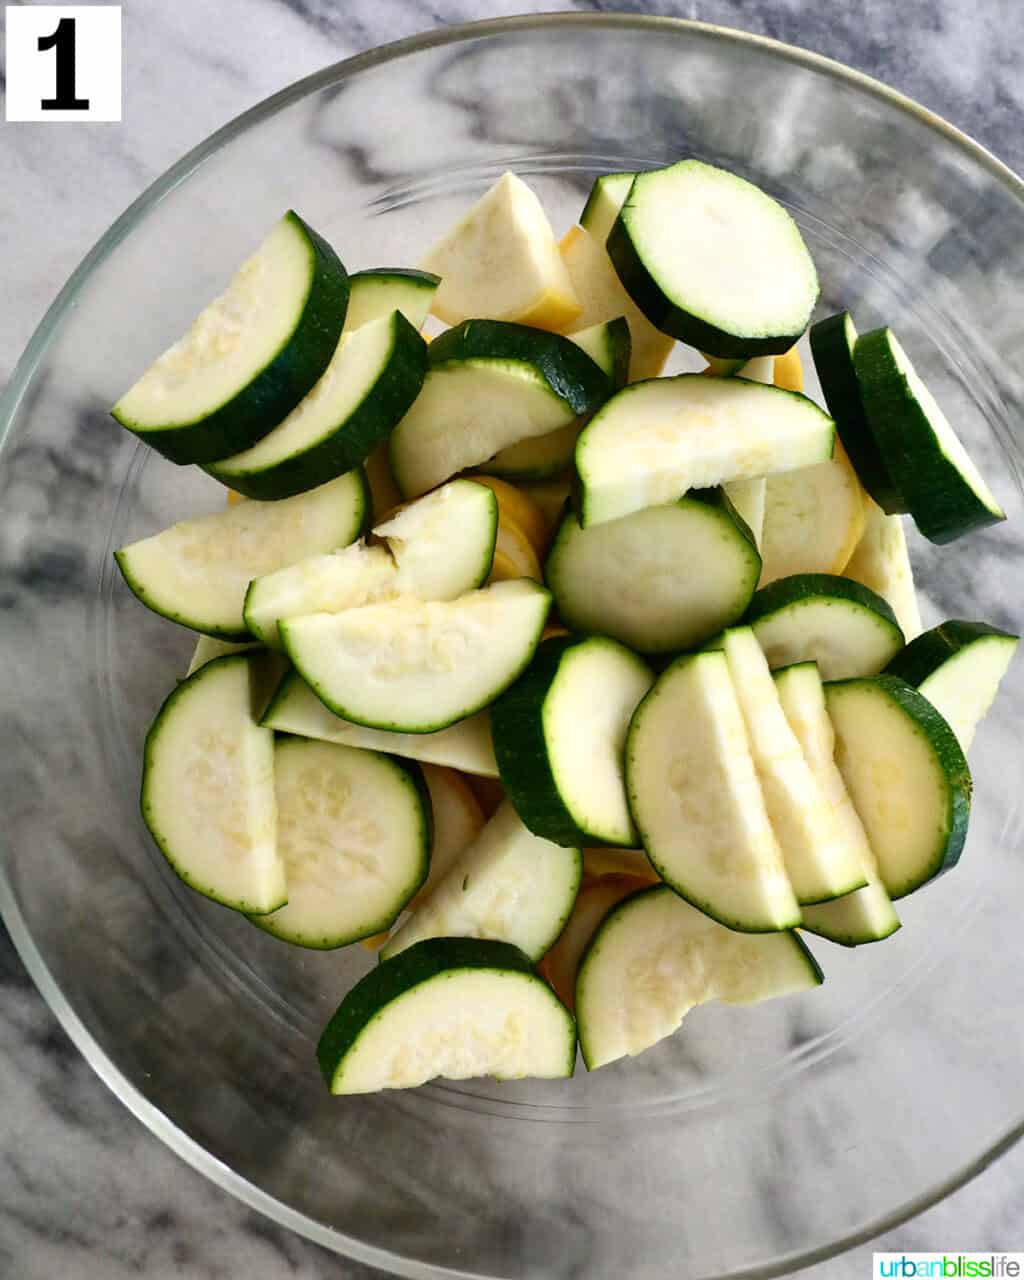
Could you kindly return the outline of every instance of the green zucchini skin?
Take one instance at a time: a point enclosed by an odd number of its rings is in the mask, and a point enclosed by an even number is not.
[[[490,940],[453,938],[423,940],[375,967],[351,989],[321,1035],[317,1048],[317,1057],[326,1082],[331,1085],[340,1063],[372,1020],[393,1001],[412,988],[447,971],[460,970],[507,970],[527,974],[540,982],[528,957],[516,947],[508,943]]]
[[[949,659],[977,640],[992,637],[1015,641],[1020,637],[985,623],[960,620],[948,620],[911,640],[887,665],[886,674],[896,676],[916,688]]]
[[[991,504],[972,485],[955,461],[943,451],[935,426],[894,356],[895,337],[889,328],[879,328],[859,337],[853,357],[869,424],[902,500],[901,510],[909,511],[921,533],[932,542],[943,546],[969,532],[1005,521],[1006,515],[991,496]]]
[[[827,406],[836,423],[838,434],[863,486],[878,505],[888,514],[904,513],[906,509],[887,467],[868,420],[854,363],[854,352],[858,334],[849,313],[842,312],[818,322],[811,327],[809,337],[812,356]]]
[[[427,370],[427,345],[422,336],[399,311],[392,316],[394,345],[392,358],[363,401],[336,430],[316,444],[259,470],[248,472],[224,470],[215,465],[204,468],[215,478],[246,497],[266,501],[275,501],[298,495],[359,467],[406,413],[419,393]]]
[[[777,580],[758,590],[754,595],[743,620],[748,625],[787,606],[796,604],[805,599],[824,595],[848,600],[878,614],[898,629],[899,625],[891,606],[883,598],[860,583],[840,575],[822,574],[799,574]]]
[[[632,353],[632,341],[628,323],[624,317],[616,317],[606,325],[611,366],[610,379],[612,392],[618,391],[628,383],[630,362]]]
[[[594,412],[612,392],[610,380],[593,359],[567,337],[524,325],[494,320],[467,320],[443,333],[429,344],[428,354],[431,367],[452,361],[483,359],[515,361],[529,365],[537,370],[555,394],[578,415]]]
[[[346,270],[333,247],[292,210],[285,216],[302,231],[308,242],[312,259],[310,286],[302,311],[293,332],[269,363],[235,396],[202,420],[160,430],[144,430],[112,411],[118,422],[170,460],[180,465],[209,463],[228,458],[252,446],[282,421],[311,390],[331,361],[344,325],[349,296],[349,282]]]

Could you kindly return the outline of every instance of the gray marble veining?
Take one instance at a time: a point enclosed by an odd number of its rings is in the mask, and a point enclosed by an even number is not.
[[[443,23],[520,11],[523,4],[451,0],[437,7],[414,0],[224,0],[216,5],[135,0],[125,14],[126,68],[125,123],[71,128],[2,125],[0,151],[6,176],[0,234],[7,302],[0,320],[0,377],[5,377],[46,306],[83,253],[122,208],[171,161],[227,119],[279,87],[349,53]],[[0,951],[0,1274],[21,1280],[186,1276],[204,1280],[233,1280],[240,1276],[361,1277],[376,1273],[336,1258],[275,1227],[186,1168],[117,1104],[69,1042],[31,986],[5,937]],[[716,0],[638,5],[625,1],[616,5],[578,4],[575,8],[658,12],[738,26],[811,48],[880,77],[971,132],[1011,165],[1024,169],[1024,55],[1024,12],[1011,0],[869,0],[858,6],[817,5],[804,0]],[[885,1238],[878,1248],[1014,1248],[1024,1233],[1024,1152],[1016,1150],[958,1194]],[[869,1275],[870,1245],[817,1269],[822,1278]],[[543,3],[526,7],[538,11],[567,7]]]

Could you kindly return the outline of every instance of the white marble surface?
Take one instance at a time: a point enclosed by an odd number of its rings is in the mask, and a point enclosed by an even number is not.
[[[213,129],[275,89],[349,53],[438,24],[520,11],[565,8],[565,3],[391,0],[218,0],[218,4],[132,0],[125,8],[126,86],[124,123],[92,126],[0,125],[0,171],[4,172],[0,242],[5,302],[0,319],[0,378],[5,378],[47,305],[89,245],[154,176]],[[15,1280],[117,1280],[131,1276],[233,1280],[237,1277],[355,1277],[377,1273],[343,1261],[268,1223],[215,1189],[171,1155],[114,1100],[74,1050],[27,979],[5,937],[0,935],[0,1273]],[[963,126],[1016,168],[1024,168],[1024,11],[1015,0],[876,0],[843,7],[800,0],[698,0],[637,5],[624,0],[617,8],[655,11],[740,26],[806,46],[875,74]],[[870,1249],[1014,1249],[1024,1236],[1024,1149],[1016,1149],[947,1201],[871,1245],[814,1269],[816,1275],[845,1280],[870,1274]]]

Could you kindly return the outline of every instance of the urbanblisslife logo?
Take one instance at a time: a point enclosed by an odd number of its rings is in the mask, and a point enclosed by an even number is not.
[[[1024,1253],[958,1253],[875,1253],[873,1276],[885,1280],[966,1280],[970,1278],[1024,1278]]]

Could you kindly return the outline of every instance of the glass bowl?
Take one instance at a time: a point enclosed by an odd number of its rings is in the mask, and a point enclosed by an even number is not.
[[[373,961],[360,946],[322,955],[290,948],[182,888],[147,838],[137,805],[142,735],[188,658],[192,637],[141,608],[114,573],[112,548],[224,501],[215,483],[138,447],[106,410],[142,366],[178,333],[283,210],[292,205],[332,240],[351,268],[414,263],[437,231],[508,167],[537,186],[560,232],[574,221],[593,175],[696,155],[740,171],[786,202],[804,229],[823,277],[822,313],[848,305],[861,326],[894,325],[1006,505],[1009,523],[941,549],[913,540],[927,624],[952,615],[1015,625],[1023,534],[1020,442],[1024,187],[976,144],[898,95],[820,58],[736,32],[657,18],[554,15],[451,29],[353,58],[286,90],[229,125],[175,166],[117,221],[75,273],[30,344],[3,399],[0,471],[0,662],[4,671],[0,896],[4,919],[34,979],[84,1054],[126,1105],[187,1161],[255,1207],[336,1251],[408,1276],[701,1277],[775,1273],[831,1254],[924,1207],[972,1174],[1019,1133],[1024,1112],[1024,966],[1020,962],[1023,674],[1015,667],[972,752],[977,796],[968,851],[956,871],[902,904],[905,928],[886,944],[851,952],[811,940],[828,980],[821,991],[751,1009],[708,1007],[692,1012],[680,1033],[641,1057],[562,1083],[439,1083],[406,1094],[330,1099],[312,1057],[317,1033],[345,990]]]

